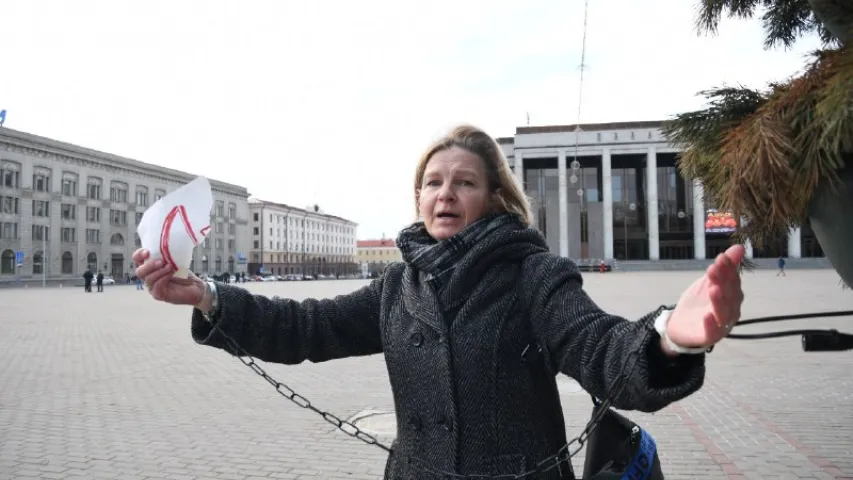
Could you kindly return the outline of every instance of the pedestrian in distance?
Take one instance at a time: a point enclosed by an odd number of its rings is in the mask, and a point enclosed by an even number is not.
[[[456,474],[511,475],[534,467],[566,443],[566,430],[555,376],[561,373],[577,380],[582,388],[597,398],[606,398],[627,356],[640,351],[638,363],[623,392],[614,399],[616,409],[654,412],[697,391],[704,383],[706,349],[723,339],[738,320],[743,297],[738,269],[745,251],[739,244],[728,249],[682,294],[673,308],[657,307],[634,322],[602,311],[583,290],[581,272],[571,260],[551,253],[543,235],[532,226],[530,206],[496,141],[476,127],[459,126],[431,146],[418,161],[412,193],[419,220],[401,231],[396,241],[404,261],[392,264],[367,286],[337,298],[294,300],[255,295],[238,286],[204,281],[191,274],[188,279],[174,278],[174,269],[160,261],[146,262],[150,253],[140,249],[132,255],[153,299],[191,307],[191,336],[197,343],[234,353],[213,323],[251,355],[264,361],[291,365],[384,353],[395,404],[398,431],[385,467],[385,479],[420,478],[424,468]],[[539,479],[575,479],[569,461]]]

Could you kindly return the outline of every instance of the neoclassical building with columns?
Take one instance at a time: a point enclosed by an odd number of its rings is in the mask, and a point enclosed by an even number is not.
[[[673,260],[713,258],[731,245],[731,218],[724,229],[714,223],[714,206],[704,204],[702,184],[683,179],[675,165],[680,146],[670,144],[660,131],[662,121],[646,121],[575,125],[518,127],[513,137],[498,138],[498,142],[531,201],[535,224],[544,234],[552,251],[573,259],[636,260]],[[803,257],[822,257],[823,253],[808,223],[760,249],[747,245],[747,254],[750,258]]]

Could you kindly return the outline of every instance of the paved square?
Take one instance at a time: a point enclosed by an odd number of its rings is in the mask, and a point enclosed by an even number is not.
[[[290,403],[237,360],[220,351],[194,344],[189,335],[189,309],[157,303],[131,286],[108,286],[104,294],[84,294],[81,288],[0,290],[0,479],[260,479],[380,479],[385,461],[385,452],[347,437],[313,414]],[[667,478],[853,478],[853,353],[803,353],[798,336],[772,340],[723,342],[708,358],[708,378],[701,392],[654,415],[628,414],[656,436]],[[272,375],[296,389],[319,407],[346,418],[366,409],[389,411],[393,408],[382,355],[292,367],[264,365]],[[785,313],[853,309],[853,291],[841,291],[834,271],[794,270],[782,279],[767,271],[746,274],[744,318]],[[633,319],[661,304],[672,303],[699,272],[586,274],[586,288],[602,307]],[[328,296],[357,289],[362,280],[245,284],[253,292],[297,298]],[[563,399],[570,438],[579,432],[591,413],[588,398],[566,379]],[[735,330],[744,332],[809,327],[832,327],[853,333],[853,318],[784,322]]]

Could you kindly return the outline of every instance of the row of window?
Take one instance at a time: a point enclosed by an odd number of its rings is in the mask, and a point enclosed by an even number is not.
[[[15,189],[21,188],[20,165],[6,161],[0,169],[0,187]],[[50,170],[38,167],[33,175],[31,187],[34,191],[51,193],[51,183]],[[78,174],[64,171],[60,187],[60,194],[67,196],[79,196],[79,189]],[[116,203],[128,203],[129,195],[129,185],[119,181],[111,181],[109,200]],[[97,200],[102,200],[103,179],[97,177],[89,177],[87,180],[85,197]],[[149,206],[149,192],[147,186],[136,186],[135,203],[141,206]],[[162,189],[155,189],[154,202],[165,196],[166,191]]]
[[[297,251],[301,250],[307,253],[347,254],[352,254],[354,249],[350,247],[324,245],[320,246],[312,244],[292,243],[289,247]],[[278,241],[274,242],[269,240],[269,250],[282,250],[282,242]],[[253,240],[253,249],[260,249],[260,240]]]
[[[370,256],[379,255],[399,255],[399,249],[363,249],[359,251],[359,255],[366,255]]]
[[[345,226],[308,219],[279,214],[269,213],[269,221],[271,224],[284,225],[291,227],[297,226],[303,228],[334,233],[354,235],[356,230],[350,226]],[[253,221],[256,223],[260,221],[260,214],[256,211],[253,215]]]
[[[6,161],[0,169],[0,186],[12,189],[21,188],[20,177],[20,165]],[[38,166],[32,178],[32,190],[50,193],[50,170]],[[77,174],[64,171],[60,189],[61,194],[67,196],[78,196],[79,191]],[[117,203],[128,203],[129,193],[129,188],[126,183],[118,181],[112,181],[110,188],[110,201]],[[92,199],[102,200],[102,180],[97,177],[88,177],[85,197]],[[149,192],[147,186],[137,186],[135,194],[135,204],[141,206],[149,206]],[[225,203],[221,200],[216,202],[216,217],[225,217]],[[228,218],[236,218],[236,203],[228,203]],[[155,189],[154,202],[165,196],[166,191],[162,189]]]
[[[21,273],[16,271],[17,266],[14,251],[8,249],[0,253],[0,274],[7,275]],[[69,275],[74,274],[74,258],[72,252],[66,251],[61,254],[61,262],[60,273],[63,275]],[[44,272],[45,264],[43,251],[40,250],[33,253],[31,265],[31,271],[35,276]],[[87,256],[87,266],[94,271],[98,270],[97,256],[94,252],[90,252]],[[221,256],[217,256],[215,260],[215,272],[222,272],[223,261]],[[234,257],[230,256],[227,263],[229,272],[234,272],[235,262]],[[203,257],[202,264],[202,272],[209,273],[209,264],[207,257]],[[123,257],[120,256],[119,263],[123,263]]]
[[[11,250],[4,250],[0,256],[0,274],[8,275],[16,273],[15,253]],[[74,274],[74,264],[72,252],[65,251],[61,256],[61,274],[66,275]],[[38,251],[33,254],[32,261],[32,274],[42,274],[44,270],[44,256],[42,251]]]
[[[268,255],[269,261],[272,263],[302,263],[308,261],[313,261],[317,258],[323,258],[332,263],[349,262],[353,261],[351,257],[341,256],[317,257],[306,258],[304,254],[280,254],[272,254]],[[256,252],[252,254],[253,262],[260,263],[260,253]]]
[[[16,240],[20,239],[19,225],[17,222],[0,222],[0,239],[7,240]],[[34,241],[50,241],[50,228],[45,225],[32,225],[31,238]],[[60,227],[62,243],[75,243],[78,241],[77,228],[73,227]],[[101,244],[101,229],[86,229],[85,230],[85,240],[86,244],[95,245]],[[124,245],[125,243],[123,235],[119,233],[115,233],[110,237],[110,245]],[[223,238],[215,238],[213,243],[216,250],[222,250],[225,244]],[[236,239],[228,239],[228,249],[232,250],[236,249]],[[211,237],[206,237],[204,243],[204,249],[211,249]],[[140,248],[141,244],[138,235],[136,235],[135,245]]]
[[[319,241],[337,244],[354,242],[353,237],[346,237],[339,235],[325,233],[309,232],[303,230],[299,231],[285,229],[284,233],[290,240],[304,236],[306,240],[315,241]],[[269,236],[282,237],[282,230],[279,228],[274,231],[273,227],[269,227]],[[260,235],[260,227],[256,226],[253,229],[253,235],[258,236]]]

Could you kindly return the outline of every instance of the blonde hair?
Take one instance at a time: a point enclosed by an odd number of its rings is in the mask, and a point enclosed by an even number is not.
[[[532,224],[532,217],[530,204],[514,174],[510,169],[508,162],[497,142],[482,130],[470,125],[461,125],[454,128],[447,134],[432,144],[419,159],[416,169],[414,183],[415,206],[417,215],[417,198],[428,162],[436,153],[456,147],[461,148],[479,157],[483,160],[490,190],[497,201],[497,209],[502,212],[515,214],[528,226]]]

